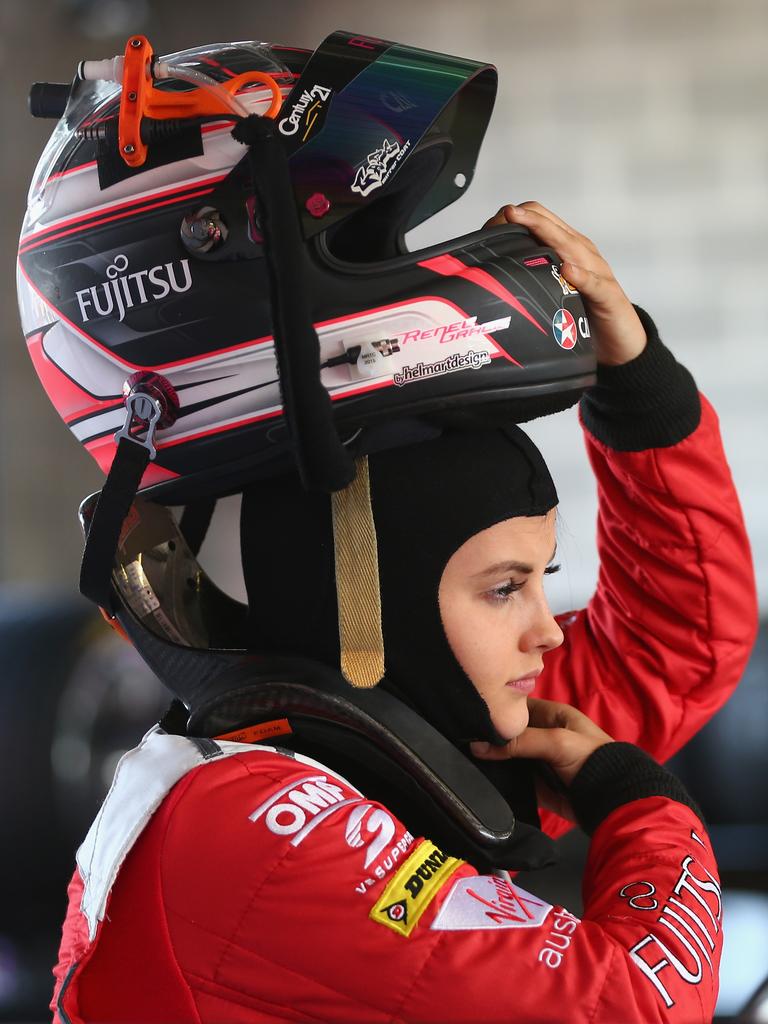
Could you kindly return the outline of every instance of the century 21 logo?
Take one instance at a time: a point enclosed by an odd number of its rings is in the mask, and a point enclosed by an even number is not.
[[[181,259],[178,263],[170,262],[127,274],[128,257],[119,253],[106,271],[107,280],[97,285],[76,292],[82,323],[87,322],[95,316],[100,318],[115,317],[122,323],[127,309],[163,299],[172,292],[183,293],[191,288],[192,280],[188,259]]]
[[[319,114],[323,109],[323,104],[327,102],[331,95],[332,89],[316,84],[309,89],[303,90],[297,100],[292,103],[290,113],[279,121],[278,126],[281,134],[291,136],[297,134],[304,118],[306,123],[302,142],[306,140]]]

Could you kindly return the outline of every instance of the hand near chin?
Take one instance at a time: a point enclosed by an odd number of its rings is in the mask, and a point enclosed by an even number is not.
[[[560,702],[528,697],[529,723],[524,732],[500,747],[480,742],[469,744],[473,755],[484,760],[502,760],[518,758],[539,760],[549,767],[563,787],[568,787],[590,755],[600,746],[614,740],[589,718],[572,706]],[[574,820],[565,792],[557,792],[543,782],[537,786],[540,804],[570,820]]]
[[[646,334],[635,309],[614,276],[612,270],[591,239],[581,234],[551,211],[537,202],[526,202],[515,206],[507,204],[484,227],[513,223],[527,228],[538,241],[553,248],[562,262],[562,274],[569,283],[581,293],[589,318],[598,361],[605,365],[620,365],[637,357],[646,346]]]

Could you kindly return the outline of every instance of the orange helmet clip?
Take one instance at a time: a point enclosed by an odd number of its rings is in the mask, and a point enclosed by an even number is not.
[[[156,88],[152,72],[155,54],[146,36],[134,35],[127,41],[125,52],[121,100],[120,102],[118,136],[120,154],[127,166],[140,167],[146,162],[148,147],[142,138],[141,127],[143,118],[164,119],[180,119],[197,117],[220,116],[233,119],[233,112],[225,97],[217,96],[216,92],[198,88],[188,92],[170,92]],[[265,115],[274,119],[283,103],[280,87],[273,77],[265,72],[251,71],[237,76],[223,83],[217,83],[217,88],[234,96],[247,85],[257,82],[269,87],[273,98]]]

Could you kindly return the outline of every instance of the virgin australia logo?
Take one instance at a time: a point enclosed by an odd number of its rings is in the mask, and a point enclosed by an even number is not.
[[[83,324],[94,318],[116,317],[122,323],[127,309],[165,298],[172,292],[183,293],[191,288],[192,282],[188,259],[163,264],[131,273],[124,273],[128,267],[128,257],[119,253],[106,271],[107,280],[88,288],[77,291],[76,295]]]

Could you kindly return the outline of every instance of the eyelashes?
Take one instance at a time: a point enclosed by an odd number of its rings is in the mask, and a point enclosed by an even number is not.
[[[510,578],[503,584],[488,591],[486,596],[492,601],[501,603],[508,600],[525,586],[525,580],[518,582]],[[545,567],[544,571],[544,575],[551,575],[561,570],[561,564],[557,564]]]
[[[488,596],[495,601],[504,601],[509,599],[513,594],[522,589],[525,583],[517,583],[511,579],[498,587],[494,588],[488,592]]]

